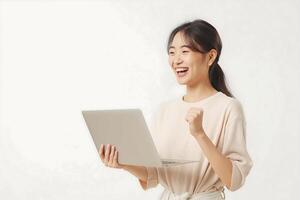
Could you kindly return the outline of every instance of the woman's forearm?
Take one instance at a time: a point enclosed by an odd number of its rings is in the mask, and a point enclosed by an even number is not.
[[[195,137],[202,150],[210,163],[216,174],[220,177],[221,181],[225,184],[227,188],[230,188],[231,184],[232,166],[232,165],[231,161],[227,158],[220,152],[218,150],[205,133],[201,136]]]
[[[146,168],[143,166],[126,165],[125,165],[124,165],[123,169],[129,172],[135,176],[139,179],[141,179],[143,181],[147,181],[147,176],[148,176]]]

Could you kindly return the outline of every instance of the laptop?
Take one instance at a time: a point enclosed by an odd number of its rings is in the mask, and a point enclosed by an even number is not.
[[[116,109],[112,110],[86,110],[82,111],[83,117],[98,153],[101,144],[108,144],[115,145],[119,153],[118,156],[118,162],[121,164],[152,167],[163,167],[180,165],[198,161],[176,159],[160,158],[159,154],[152,138],[141,109]]]

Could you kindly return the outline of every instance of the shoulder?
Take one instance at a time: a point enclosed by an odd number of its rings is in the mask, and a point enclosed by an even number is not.
[[[228,105],[228,110],[232,113],[237,113],[235,114],[241,113],[243,112],[243,108],[242,104],[238,99],[232,98]]]
[[[217,107],[215,108],[222,112],[228,117],[230,114],[230,116],[234,116],[243,115],[243,106],[241,102],[241,101],[234,97],[230,97],[223,93],[222,93],[214,100],[217,100],[212,103],[211,107]]]
[[[227,95],[224,95],[226,99],[226,107],[225,105],[226,115],[229,117],[242,117],[243,119],[244,115],[244,111],[243,106],[241,101],[235,98],[226,96]]]

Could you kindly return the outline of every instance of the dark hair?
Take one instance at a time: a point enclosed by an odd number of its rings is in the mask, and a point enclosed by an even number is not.
[[[169,48],[177,32],[181,32],[191,47],[191,50],[196,51],[202,53],[206,53],[213,49],[217,50],[217,55],[213,63],[209,69],[209,78],[210,82],[215,89],[222,92],[228,96],[233,97],[232,93],[228,89],[225,82],[225,76],[222,69],[218,63],[219,58],[221,54],[222,46],[222,42],[220,37],[216,29],[212,25],[205,21],[200,19],[198,19],[191,22],[187,22],[182,24],[174,29],[171,33],[168,40],[167,47],[167,51],[169,51]]]

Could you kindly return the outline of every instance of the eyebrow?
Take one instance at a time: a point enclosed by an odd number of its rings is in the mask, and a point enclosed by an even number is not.
[[[186,47],[191,49],[193,48],[189,45],[183,45],[179,47],[181,48]],[[174,48],[176,48],[174,46],[170,46],[169,49]]]

